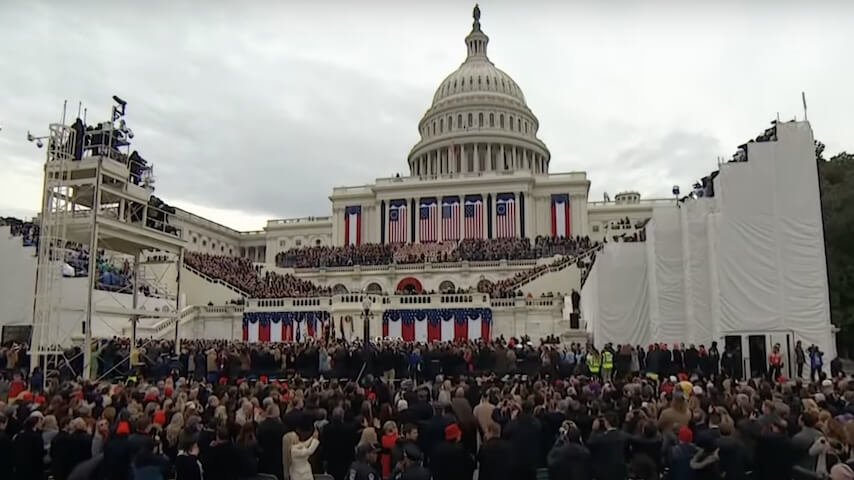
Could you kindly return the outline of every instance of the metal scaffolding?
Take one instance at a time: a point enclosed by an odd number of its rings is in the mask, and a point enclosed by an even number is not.
[[[74,374],[90,379],[93,350],[97,348],[93,321],[102,335],[106,330],[113,336],[123,336],[122,324],[131,325],[131,352],[137,347],[136,328],[141,319],[156,320],[175,317],[180,309],[178,283],[161,282],[166,274],[147,278],[142,273],[143,259],[155,252],[167,254],[178,274],[185,244],[180,228],[169,223],[175,211],[153,196],[152,167],[136,152],[130,153],[130,141],[134,134],[125,121],[126,102],[115,96],[110,120],[89,127],[80,117],[68,125],[64,107],[61,123],[50,124],[48,136],[41,137],[27,136],[40,147],[47,142],[42,211],[40,217],[37,274],[31,345],[31,369],[40,365],[47,369],[63,366],[75,370],[65,352],[74,342],[82,337],[83,368]],[[69,268],[68,261],[71,256],[82,268],[82,254],[87,255],[85,272],[88,278],[84,304],[75,308],[63,295],[63,269]],[[102,282],[102,268],[110,254],[132,264],[129,284],[118,287]],[[144,293],[174,302],[174,308],[150,310],[145,308],[148,297]],[[96,290],[106,290],[113,301],[96,302]],[[129,306],[126,297],[120,302],[119,294],[132,296]]]

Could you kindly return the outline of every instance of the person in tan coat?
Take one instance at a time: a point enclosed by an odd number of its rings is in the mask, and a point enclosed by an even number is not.
[[[682,392],[674,391],[672,400],[670,406],[661,411],[658,421],[658,427],[661,432],[671,431],[675,428],[688,425],[692,419],[692,415],[689,409]]]

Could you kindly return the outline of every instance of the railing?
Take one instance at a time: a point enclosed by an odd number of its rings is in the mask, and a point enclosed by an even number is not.
[[[537,265],[539,259],[522,259],[518,260],[459,261],[451,262],[393,263],[381,265],[356,265],[325,267],[307,267],[303,268],[291,267],[279,267],[282,268],[293,268],[295,273],[300,274],[305,274],[325,272],[327,273],[346,272],[351,272],[358,268],[361,272],[382,272],[394,268],[398,271],[405,272],[423,271],[427,269],[436,269],[447,270],[457,268],[507,268],[532,267]]]
[[[615,206],[656,206],[673,205],[677,202],[672,198],[659,198],[657,199],[639,199],[636,203],[618,202],[616,200],[604,201],[594,201],[588,202],[588,208],[592,207]]]
[[[268,227],[272,225],[286,225],[305,224],[323,222],[331,222],[332,218],[331,216],[309,216],[305,217],[282,219],[274,219],[267,222]]]

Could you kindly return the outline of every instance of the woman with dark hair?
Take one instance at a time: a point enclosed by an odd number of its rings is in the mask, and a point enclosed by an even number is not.
[[[255,423],[250,421],[243,424],[236,439],[236,444],[242,464],[242,471],[245,475],[249,476],[257,474],[257,470],[258,460],[260,456],[260,451],[257,440],[255,430]]]

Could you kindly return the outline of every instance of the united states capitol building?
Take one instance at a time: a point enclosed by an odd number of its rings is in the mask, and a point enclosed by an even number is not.
[[[488,59],[489,41],[476,6],[462,64],[442,80],[417,127],[421,138],[407,154],[408,175],[377,179],[371,184],[333,188],[329,216],[269,220],[262,231],[239,231],[155,200],[130,155],[112,153],[129,143],[109,121],[98,129],[53,124],[47,150],[44,208],[40,217],[41,243],[0,234],[0,259],[19,275],[0,277],[4,327],[34,325],[33,352],[72,338],[121,335],[160,338],[219,338],[252,341],[297,340],[332,335],[356,339],[364,334],[422,341],[528,336],[535,339],[553,335],[565,342],[649,344],[655,342],[717,343],[741,350],[746,368],[756,369],[776,343],[788,358],[796,341],[817,345],[832,358],[835,348],[829,308],[825,254],[812,128],[806,121],[775,122],[759,136],[738,147],[735,155],[713,172],[697,172],[698,182],[688,194],[648,200],[629,190],[597,202],[588,198],[591,183],[585,172],[551,172],[551,152],[538,135],[540,121],[529,107],[520,86]],[[62,267],[72,273],[56,278],[58,250],[50,245],[89,245],[104,258],[66,251]],[[112,254],[125,264],[105,278],[103,269]],[[112,123],[124,114],[125,103],[116,97]],[[85,263],[99,278],[79,274]],[[109,139],[108,146],[93,146],[95,137]]]
[[[673,199],[645,200],[635,191],[616,194],[611,201],[588,201],[590,182],[585,172],[550,172],[551,152],[538,135],[540,121],[527,104],[521,86],[488,59],[489,38],[482,28],[478,15],[465,41],[465,58],[461,65],[440,83],[427,110],[416,126],[421,137],[407,155],[409,175],[376,179],[373,184],[337,187],[330,193],[331,216],[269,220],[262,231],[240,232],[185,212],[179,212],[188,249],[207,253],[239,255],[264,264],[276,265],[276,255],[293,248],[366,244],[454,242],[467,238],[586,236],[599,240],[610,234],[634,233],[636,225],[650,217],[655,204],[673,204]],[[393,292],[399,276],[354,274],[336,275],[326,271],[329,286],[339,285],[350,291],[362,291],[375,282],[385,292]],[[436,291],[444,276],[427,275],[422,277],[424,289]],[[508,271],[504,269],[495,277],[484,271],[485,278],[497,280]],[[450,277],[462,286],[468,286],[463,277]],[[558,290],[566,292],[577,285],[562,285]],[[309,272],[303,272],[314,280],[325,281]]]

